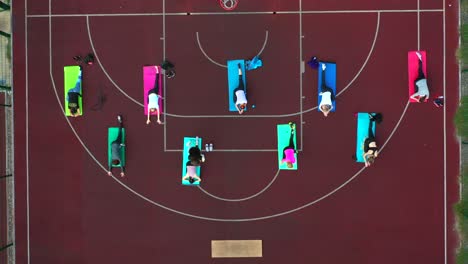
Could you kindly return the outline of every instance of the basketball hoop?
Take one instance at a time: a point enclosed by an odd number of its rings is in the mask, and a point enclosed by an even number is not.
[[[219,3],[222,8],[227,11],[231,11],[235,9],[237,7],[238,1],[239,0],[219,0]]]

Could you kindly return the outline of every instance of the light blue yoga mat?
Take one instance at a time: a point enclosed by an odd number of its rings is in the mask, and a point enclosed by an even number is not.
[[[278,126],[277,124],[278,152],[278,165],[280,170],[297,170],[298,165],[297,154],[294,154],[296,161],[297,162],[293,163],[293,167],[292,168],[288,168],[286,163],[281,163],[281,162],[283,158],[283,149],[289,145],[290,133],[290,128],[289,124],[279,124]],[[296,147],[297,149],[297,141],[296,137],[297,137],[296,131],[295,131],[293,140]]]
[[[319,63],[318,76],[318,105],[320,104],[322,95],[320,95],[321,91],[322,79],[322,63],[326,64],[325,76],[326,82],[325,81],[326,86],[332,89],[333,89],[335,96],[336,94],[336,63],[326,62],[321,62]],[[331,112],[335,112],[336,108],[336,103],[334,100],[332,103],[333,107],[331,111]],[[320,111],[320,110],[317,106],[317,110]]]
[[[365,140],[368,136],[368,130],[370,121],[369,114],[370,113],[358,113],[357,120],[357,136],[356,157],[356,161],[361,163],[365,162],[363,158],[364,150],[364,142]],[[375,122],[374,122],[372,130],[373,130],[375,136]]]
[[[186,164],[189,160],[188,155],[189,157],[189,150],[190,148],[195,146],[196,144],[196,138],[194,137],[184,137],[183,153],[182,170],[182,179],[186,174]],[[182,184],[185,185],[198,185],[201,183],[198,181],[196,181],[192,184],[187,180],[182,180]],[[201,166],[197,166],[197,174],[200,178],[201,176]],[[199,146],[197,146],[201,149],[202,144],[202,140],[203,139],[199,138]],[[191,144],[190,146],[186,146],[189,141]]]
[[[242,71],[243,75],[242,77],[244,84],[245,92],[247,93],[246,87],[245,66],[245,61],[243,60],[229,60],[228,62],[227,60],[228,82],[228,91],[229,107],[229,111],[236,112],[238,111],[233,100],[234,97],[233,92],[235,89],[239,87],[239,85],[238,64],[241,64]],[[243,110],[247,112],[247,107]]]

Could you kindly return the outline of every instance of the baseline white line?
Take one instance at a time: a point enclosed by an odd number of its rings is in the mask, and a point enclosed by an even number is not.
[[[29,95],[28,90],[29,78],[28,69],[29,65],[28,56],[28,22],[27,18],[28,6],[28,2],[29,1],[25,0],[25,59],[25,111],[26,127],[25,125],[26,133],[25,132],[26,140],[26,151],[25,149],[26,155],[26,221],[27,231],[26,229],[27,235],[27,263],[30,264],[31,259],[30,244],[30,201],[29,178]]]
[[[227,68],[227,66],[218,62],[217,62],[209,56],[208,55],[203,48],[203,47],[201,44],[201,42],[199,36],[199,32],[196,32],[196,37],[198,45],[200,50],[207,59],[214,64],[221,67]],[[263,45],[259,52],[258,51],[257,56],[260,56],[266,46],[266,45],[268,41],[269,33],[267,29],[265,32],[265,37]]]
[[[446,105],[443,109],[443,113],[444,143],[444,255],[445,259],[444,260],[444,264],[448,264],[448,252],[447,229],[447,135],[446,126],[447,122],[446,113]],[[443,92],[444,100],[447,100],[446,93],[446,58],[447,60],[446,53],[446,2],[447,1],[443,0]],[[458,4],[461,5],[461,1],[459,1]]]
[[[378,12],[377,15],[377,20],[376,27],[375,31],[374,38],[371,48],[365,61],[361,67],[358,72],[354,77],[341,91],[337,93],[337,97],[349,88],[360,75],[363,70],[367,64],[370,58],[373,53],[374,48],[379,34],[380,28],[380,12]]]
[[[274,183],[278,176],[280,172],[279,168],[276,174],[273,178],[263,189],[256,193],[250,196],[242,198],[234,199],[223,198],[210,193],[204,189],[199,185],[197,186],[201,191],[215,199],[227,202],[240,202],[244,201],[249,200],[256,197],[260,195],[264,192]]]
[[[415,9],[387,10],[381,9],[383,10],[324,10],[320,11],[316,10],[302,11],[303,14],[332,14],[355,13],[373,13],[377,12],[386,13],[404,13],[425,12],[443,12],[443,9],[420,9],[422,10]],[[163,16],[163,13],[159,13],[155,12],[155,13],[103,13],[100,14],[96,13],[70,14],[54,14],[50,15],[46,14],[27,15],[28,18],[37,18],[58,17],[83,17],[87,16],[92,17],[111,17],[138,16]],[[231,12],[227,13],[221,12],[201,12],[189,13],[192,15],[272,15],[276,12],[276,15],[287,14],[298,14],[300,11],[262,11],[264,12]],[[165,13],[165,15],[170,16],[186,16],[188,12],[176,12],[172,13]]]
[[[94,44],[92,38],[92,34],[90,28],[89,22],[89,18],[90,17],[86,16],[86,22],[88,35],[91,47],[94,55],[97,61],[104,73],[115,87],[124,95],[129,99],[142,107],[144,107],[144,105],[132,97],[130,96],[122,89],[118,85],[110,76],[103,65],[102,64],[98,54],[95,49]]]

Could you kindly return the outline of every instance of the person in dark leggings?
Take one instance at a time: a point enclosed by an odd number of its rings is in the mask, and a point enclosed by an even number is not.
[[[233,100],[237,109],[240,115],[243,113],[247,105],[247,98],[244,85],[241,64],[238,64],[239,84],[239,85],[233,92]]]
[[[364,151],[363,158],[365,162],[365,166],[367,167],[374,163],[375,159],[378,155],[379,153],[373,130],[373,126],[375,122],[380,123],[382,119],[382,115],[379,113],[375,114],[369,114],[369,120],[368,135],[364,142],[364,147],[363,145]]]
[[[68,108],[70,111],[72,117],[76,117],[82,114],[81,113],[79,106],[79,97],[81,97],[81,80],[82,74],[81,67],[75,85],[75,87],[69,90],[68,89],[67,96]]]
[[[196,145],[192,147],[190,142],[186,145],[190,147],[189,151],[189,155],[188,158],[191,165],[196,166],[200,166],[201,163],[205,161],[205,158],[203,154],[201,154],[201,151],[199,147],[199,139],[200,138],[196,137]]]
[[[108,175],[111,176],[112,174],[112,165],[116,166],[120,165],[121,169],[121,174],[120,172],[121,177],[125,177],[125,169],[123,165],[122,166],[121,148],[125,146],[122,140],[122,135],[123,123],[122,118],[120,115],[117,117],[119,124],[119,130],[117,138],[111,143],[111,162],[109,165]]]
[[[289,122],[290,128],[290,133],[289,144],[283,150],[283,157],[281,161],[281,163],[285,163],[286,162],[288,168],[293,168],[293,165],[296,161],[294,154],[297,153],[296,148],[294,142],[295,127],[295,123]]]
[[[415,81],[414,82],[414,86],[416,91],[412,96],[411,94],[411,99],[417,100],[419,102],[425,102],[428,98],[429,100],[429,91],[426,77],[423,71],[423,63],[421,54],[418,52],[416,52],[416,56],[417,55],[419,59],[418,64],[418,75]]]
[[[159,94],[159,77],[160,79],[159,69],[156,65],[156,74],[154,87],[150,90],[148,92],[147,102],[148,104],[147,109],[148,107],[147,118],[147,122],[145,123],[149,124],[151,122],[150,119],[150,114],[156,112],[157,114],[157,122],[158,124],[162,124],[161,120],[160,119],[159,98],[163,99],[162,98]]]
[[[325,79],[326,64],[322,63],[322,71],[321,94],[320,92],[321,97],[321,101],[319,105],[319,110],[323,113],[326,118],[333,108],[333,103],[335,100],[334,90],[327,86],[326,85],[326,77]]]

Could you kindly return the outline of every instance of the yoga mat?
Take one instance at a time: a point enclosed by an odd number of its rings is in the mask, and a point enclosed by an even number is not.
[[[108,130],[108,162],[109,166],[116,167],[120,167],[125,166],[125,150],[126,146],[124,146],[120,148],[121,154],[121,164],[119,165],[113,165],[112,163],[111,156],[111,143],[117,139],[119,128],[117,127],[109,127]],[[122,143],[125,144],[125,128],[123,128],[122,131]]]
[[[241,64],[242,71],[243,75],[242,77],[244,84],[245,92],[247,93],[246,79],[245,74],[245,61],[243,60],[229,60],[228,62],[227,60],[228,76],[228,93],[229,107],[229,111],[233,112],[237,112],[238,111],[233,100],[234,97],[233,92],[235,89],[239,87],[238,65],[239,64]],[[247,112],[247,107],[243,110]]]
[[[368,135],[369,121],[370,123],[369,113],[358,113],[357,120],[357,136],[356,157],[356,161],[361,163],[365,162],[363,157],[364,151],[364,142]],[[372,130],[375,136],[375,122],[374,122]]]
[[[326,81],[325,83],[327,87],[331,88],[334,92],[335,96],[336,94],[336,63],[328,62],[321,62],[319,63],[318,72],[318,105],[320,104],[322,95],[320,95],[321,91],[322,79],[322,68],[321,64],[323,63],[326,64],[325,77]],[[336,101],[332,101],[333,108],[332,108],[331,112],[335,112],[336,108]],[[317,110],[321,112],[320,108],[318,107],[317,106]]]
[[[211,246],[212,258],[243,258],[262,257],[262,240],[211,240]]]
[[[182,179],[186,174],[186,164],[189,160],[188,155],[189,157],[189,149],[194,146],[196,145],[196,138],[194,137],[184,137],[183,153],[182,170]],[[187,180],[182,180],[182,184],[185,185],[198,185],[201,183],[198,181],[196,181],[192,184]],[[197,166],[197,174],[200,178],[201,176],[201,166]],[[202,148],[202,140],[203,139],[199,138],[199,145],[200,151]],[[187,142],[191,142],[191,146],[187,146]]]
[[[65,111],[66,116],[71,116],[70,110],[68,108],[68,102],[67,98],[69,90],[74,88],[76,84],[80,70],[80,66],[65,66],[64,69],[64,91],[65,101],[64,105]],[[79,95],[78,101],[80,112],[80,116],[84,114],[83,107],[82,96],[80,96]],[[83,89],[81,89],[81,95],[83,94]],[[80,83],[80,86],[82,86],[82,83]]]
[[[415,83],[414,83],[418,75],[418,68],[419,62],[418,64],[419,59],[416,54],[416,51],[409,51],[408,54],[408,81],[409,93],[409,97],[415,93]],[[427,62],[426,57],[426,51],[419,51],[422,57],[423,63],[423,71],[427,79],[427,71],[426,66]],[[413,102],[418,102],[417,100],[413,99],[410,98],[410,102],[415,103]]]
[[[162,71],[160,66],[157,66],[157,70],[154,66],[144,66],[143,69],[143,73],[144,95],[144,114],[147,115],[148,111],[148,91],[154,88],[155,81],[156,77],[156,74],[159,74],[159,92],[158,92],[160,96],[163,96],[162,91],[163,93],[162,80],[163,76],[161,73]],[[163,106],[161,98],[158,99],[159,106],[159,110],[162,114],[163,108]],[[152,115],[157,115],[157,112],[153,112],[149,114]]]
[[[286,164],[286,163],[281,164],[281,162],[283,158],[283,149],[289,145],[290,132],[290,128],[289,124],[278,124],[277,127],[278,149],[278,161],[279,169],[282,170],[297,170],[298,164],[297,154],[294,154],[296,161],[297,162],[293,163],[293,168],[288,168]],[[297,150],[297,131],[295,131],[293,140]]]

